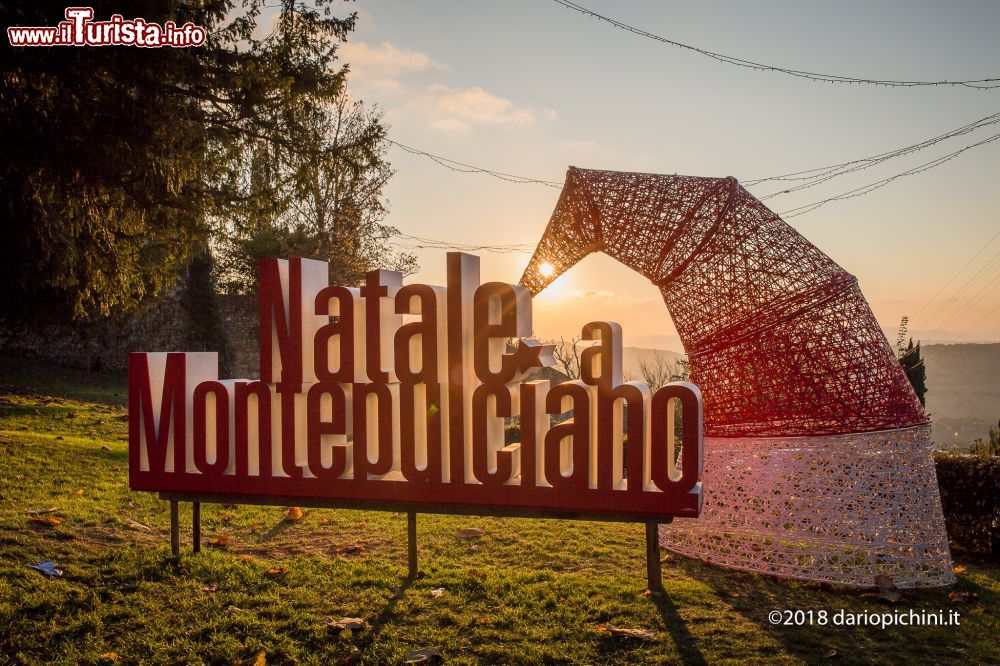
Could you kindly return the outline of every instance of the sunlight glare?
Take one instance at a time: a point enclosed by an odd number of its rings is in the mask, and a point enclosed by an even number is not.
[[[554,274],[555,270],[554,266],[550,263],[546,262],[539,265],[539,270],[540,274],[544,277],[550,277]]]

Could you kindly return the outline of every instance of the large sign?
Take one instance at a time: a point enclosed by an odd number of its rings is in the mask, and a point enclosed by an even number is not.
[[[525,380],[534,369],[552,365],[552,348],[532,339],[532,299],[524,287],[500,282],[480,283],[479,258],[461,253],[448,253],[447,287],[402,283],[401,273],[379,270],[368,273],[363,288],[328,285],[328,264],[308,259],[262,260],[260,267],[260,379],[219,379],[216,353],[132,353],[129,360],[129,480],[132,489],[196,495],[295,498],[436,510],[534,512],[646,519],[699,515],[702,501],[702,408],[700,392],[690,383],[674,382],[653,393],[640,381],[623,382],[621,326],[610,322],[591,322],[582,327],[581,378],[554,385],[548,379]],[[519,421],[518,442],[506,442],[506,425]],[[681,425],[675,427],[676,403],[680,404]],[[675,441],[676,430],[682,430],[682,446]]]

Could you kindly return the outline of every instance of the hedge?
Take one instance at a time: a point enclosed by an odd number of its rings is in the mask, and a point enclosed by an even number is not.
[[[944,515],[952,549],[960,553],[1000,560],[1000,457],[939,452],[935,454],[936,469]]]

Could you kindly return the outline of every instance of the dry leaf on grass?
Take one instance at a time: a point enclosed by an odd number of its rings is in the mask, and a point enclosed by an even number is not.
[[[222,523],[229,523],[235,518],[235,514],[225,513],[220,513],[218,517]]]
[[[107,445],[102,445],[101,447],[101,451],[106,452],[111,452],[111,447]]]
[[[286,507],[285,514],[283,520],[290,522],[295,522],[301,520],[303,517],[303,513],[301,507]]]
[[[80,496],[84,495],[84,489],[77,489],[72,491],[68,494],[75,496]]]
[[[257,654],[252,666],[266,666],[266,655],[265,651],[261,651]]]
[[[335,619],[331,618],[324,622],[324,626],[337,631],[342,631],[346,630],[357,631],[363,629],[366,625],[364,618],[348,617],[343,617],[339,619]]]
[[[966,573],[967,569],[965,566],[961,565],[956,565],[958,566],[954,566],[953,571],[955,574],[959,574]]]
[[[253,555],[247,554],[242,554],[241,559],[245,562],[252,562],[254,559]]]
[[[138,529],[146,531],[152,531],[152,528],[144,524],[134,520],[130,519],[126,519],[127,524],[134,529]]]
[[[484,534],[482,528],[470,527],[459,528],[457,535],[459,539],[475,539],[480,537]]]
[[[438,588],[431,591],[430,593],[433,598],[439,598],[443,596],[446,590],[442,587],[443,588]]]
[[[117,663],[120,659],[119,655],[115,652],[107,652],[100,655],[101,660],[107,662],[113,663]]]
[[[428,663],[434,660],[441,658],[441,647],[430,647],[408,651],[404,655],[404,663],[410,664],[423,663]]]
[[[232,545],[232,538],[230,534],[226,533],[222,533],[217,536],[208,543],[213,546],[224,549]]]
[[[955,592],[949,593],[948,598],[951,603],[962,603],[967,604],[972,602],[978,598],[978,595],[972,592],[965,591],[963,592]]]
[[[239,608],[234,605],[231,605],[227,606],[226,611],[228,614],[232,614],[236,613],[243,612],[244,609]]]
[[[335,553],[339,555],[343,555],[356,554],[365,551],[365,544],[350,544],[348,545],[343,545],[335,547]]]
[[[25,513],[29,516],[37,516],[54,513],[60,510],[57,506],[49,509],[41,510],[30,510]]]
[[[41,516],[33,516],[29,518],[30,522],[41,525],[50,526],[55,526],[60,524],[64,521],[57,516],[51,515],[43,515]]]
[[[595,626],[594,631],[600,633],[608,633],[613,636],[617,636],[642,640],[655,641],[659,639],[654,632],[645,629],[623,628],[617,627],[608,621]]]
[[[286,573],[286,567],[271,567],[266,570],[265,574],[270,577],[280,577]]]

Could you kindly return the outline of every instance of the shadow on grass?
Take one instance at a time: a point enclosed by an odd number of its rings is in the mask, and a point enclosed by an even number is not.
[[[397,589],[394,590],[377,616],[369,622],[370,628],[355,645],[361,652],[368,648],[378,637],[394,616],[396,607],[402,598],[415,582],[414,578],[406,577]]]
[[[697,640],[689,630],[684,620],[680,615],[676,606],[667,595],[651,598],[663,621],[664,628],[671,637],[679,653],[685,664],[706,665],[707,661],[697,646]]]
[[[295,523],[291,521],[282,519],[259,538],[261,543],[265,543],[273,540],[284,533],[292,527]]]
[[[903,590],[902,601],[892,603],[880,598],[877,591],[786,579],[732,571],[690,560],[681,565],[687,575],[708,585],[716,597],[726,602],[728,610],[776,641],[786,654],[808,661],[831,659],[865,660],[891,646],[895,660],[903,662],[910,660],[944,663],[982,663],[983,650],[993,639],[972,613],[973,605],[956,605],[948,594],[956,592],[968,593],[987,609],[996,604],[996,596],[990,589],[967,578],[947,587]],[[892,625],[884,627],[834,624],[833,617],[841,609],[847,614],[889,614],[911,610],[933,612],[955,610],[962,612],[962,627],[943,625]],[[767,615],[774,610],[812,613],[827,612],[826,621],[794,620],[792,624],[773,624]]]
[[[52,396],[112,405],[124,405],[127,401],[127,375],[123,372],[94,372],[61,366],[40,360],[5,353],[0,355],[0,384],[4,390],[9,390],[17,394],[28,394],[41,393]]]

